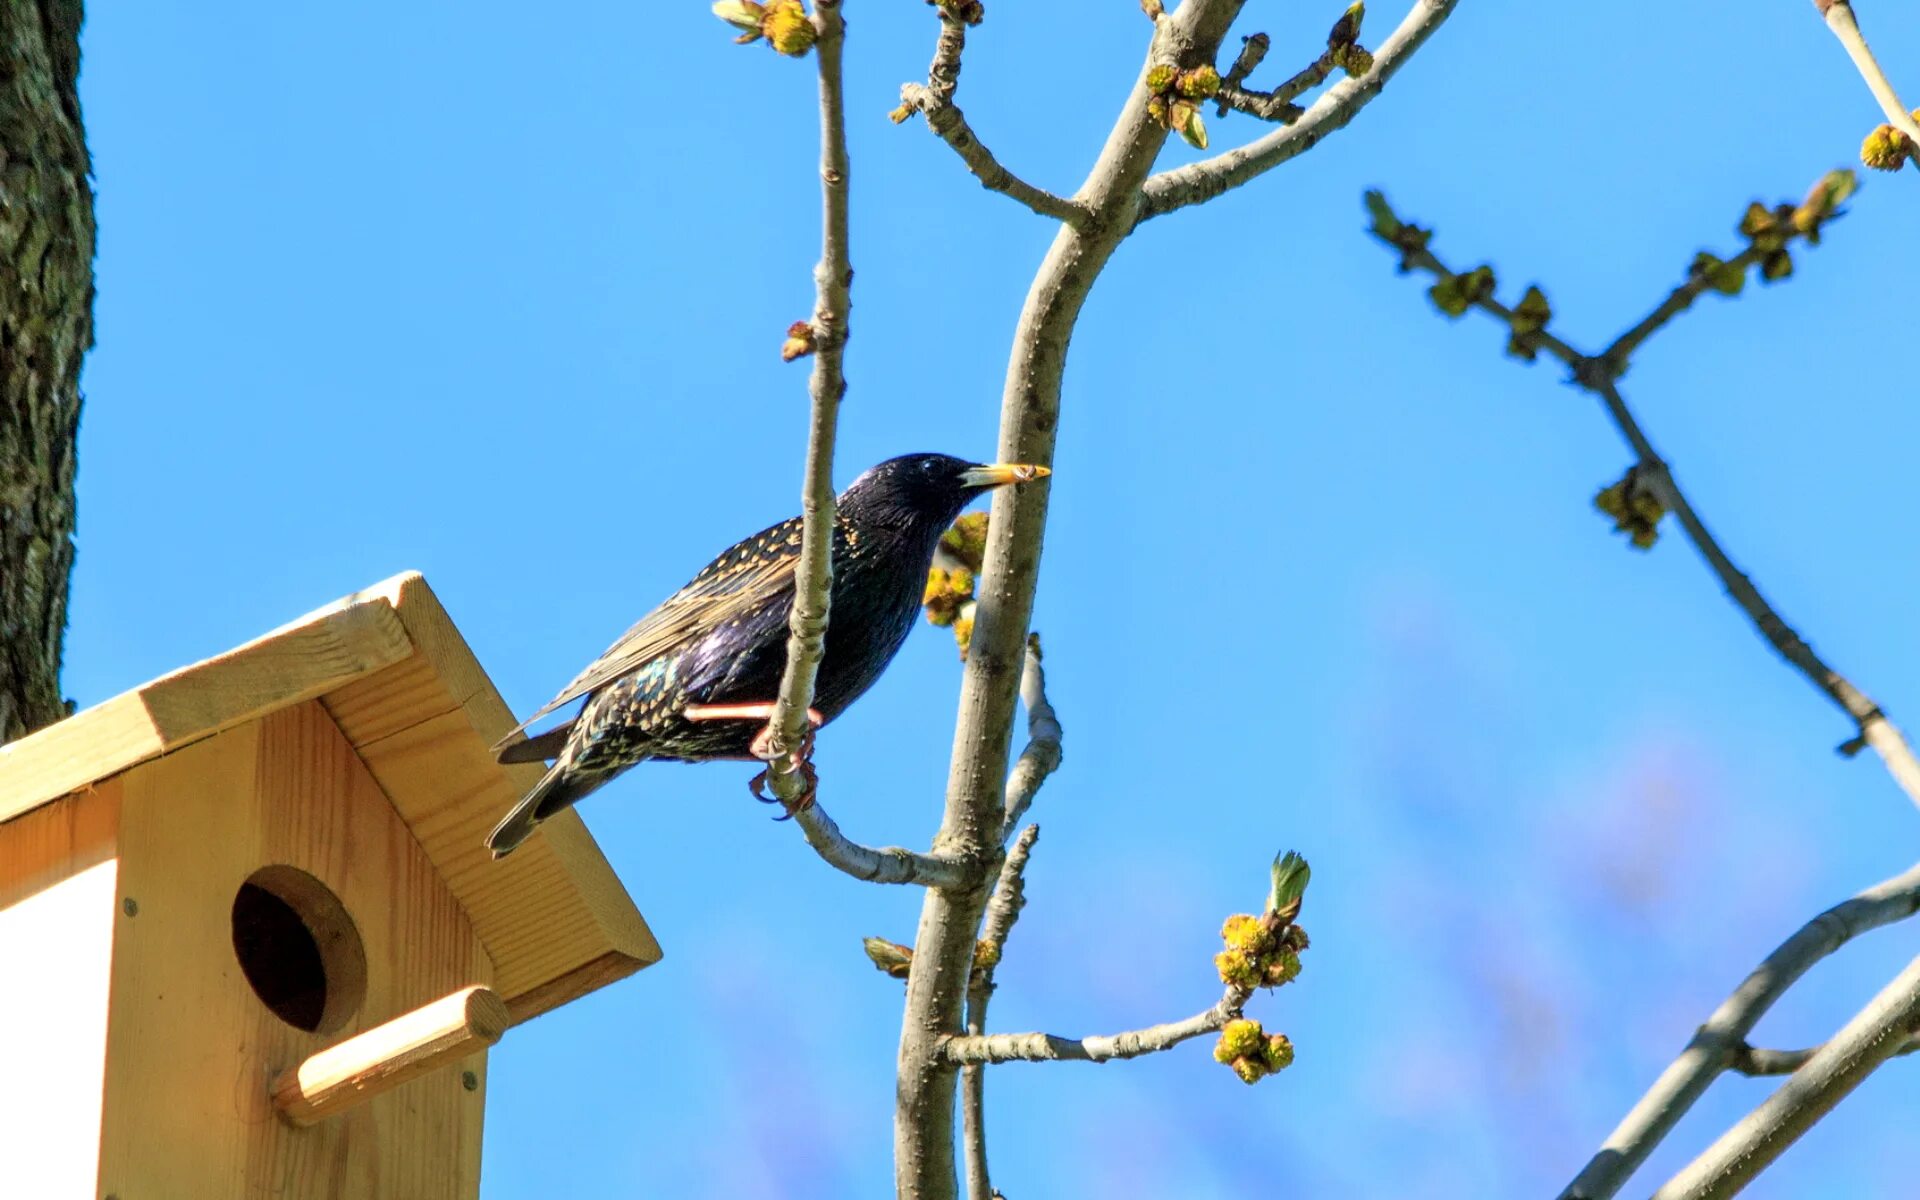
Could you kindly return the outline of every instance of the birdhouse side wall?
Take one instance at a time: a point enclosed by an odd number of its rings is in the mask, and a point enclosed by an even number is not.
[[[0,826],[0,1008],[0,1196],[72,1200],[96,1197],[112,947],[118,905],[115,848],[119,788],[111,782],[43,806]]]
[[[477,1195],[485,1071],[484,1053],[416,1080],[305,1129],[279,1119],[268,1091],[276,1076],[318,1051],[463,987],[494,982],[492,964],[465,915],[387,798],[321,705],[305,701],[129,770],[122,778],[119,891],[138,913],[120,921],[112,972],[99,1187],[103,1193],[140,1197],[390,1200],[470,1200]],[[275,1016],[250,985],[234,951],[233,904],[242,883],[264,867],[291,867],[318,880],[343,905],[365,954],[365,996],[340,1028],[311,1033]]]

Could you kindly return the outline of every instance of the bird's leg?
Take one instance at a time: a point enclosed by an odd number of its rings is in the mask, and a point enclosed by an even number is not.
[[[794,769],[801,774],[805,786],[800,796],[790,804],[785,804],[788,818],[811,805],[817,788],[817,774],[810,762],[816,731],[824,722],[824,716],[816,709],[808,708],[809,727],[802,744],[786,756]],[[776,708],[775,703],[737,703],[721,705],[688,705],[681,711],[684,718],[694,721],[729,719],[771,720]],[[749,752],[755,760],[772,761],[780,756],[773,751],[774,730],[770,722],[750,743]],[[764,802],[775,802],[778,798],[764,791],[770,773],[763,771],[749,783],[750,790]]]

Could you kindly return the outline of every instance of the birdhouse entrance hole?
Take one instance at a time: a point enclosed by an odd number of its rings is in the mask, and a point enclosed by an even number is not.
[[[254,872],[239,888],[232,906],[232,932],[235,955],[250,986],[262,1002],[282,1020],[304,1031],[326,1033],[342,1028],[356,1012],[365,996],[367,970],[365,952],[355,924],[338,898],[318,878],[296,868],[276,864]]]

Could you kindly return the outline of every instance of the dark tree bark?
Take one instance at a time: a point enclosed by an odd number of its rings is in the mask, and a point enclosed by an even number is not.
[[[0,0],[0,743],[66,716],[59,678],[73,549],[76,436],[80,410],[79,377],[83,356],[92,344],[94,220],[89,161],[77,95],[81,0]]]

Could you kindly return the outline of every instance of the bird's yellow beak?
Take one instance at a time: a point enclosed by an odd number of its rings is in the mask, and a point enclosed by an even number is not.
[[[1050,468],[1032,464],[987,464],[970,467],[961,474],[962,484],[970,488],[986,489],[1045,478],[1051,474]]]

